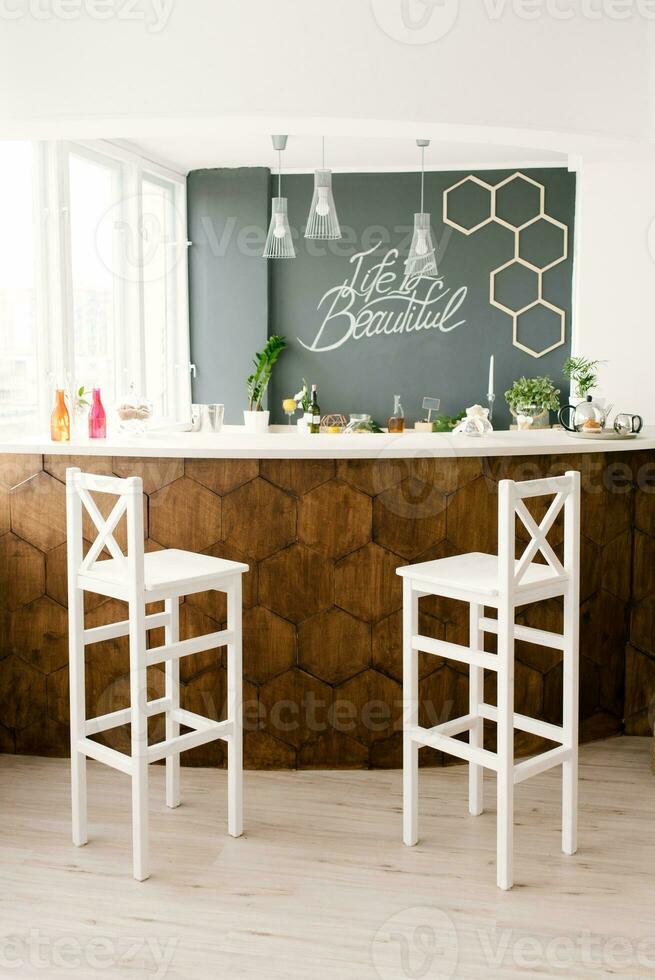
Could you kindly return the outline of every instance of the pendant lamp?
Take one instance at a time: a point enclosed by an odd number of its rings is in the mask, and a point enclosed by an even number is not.
[[[273,146],[278,155],[278,196],[272,198],[272,209],[271,220],[264,250],[263,257],[268,259],[295,258],[295,252],[289,224],[287,208],[287,198],[281,196],[281,152],[286,149],[287,135],[272,136]]]
[[[332,239],[338,239],[342,238],[332,190],[332,171],[325,168],[325,138],[322,137],[322,168],[315,170],[314,191],[305,229],[305,238],[325,240]]]
[[[432,276],[437,274],[437,265],[430,224],[430,214],[424,211],[424,161],[425,147],[429,146],[429,140],[419,139],[415,141],[421,152],[421,207],[420,212],[414,214],[414,230],[408,257],[405,264],[405,274],[415,276]]]

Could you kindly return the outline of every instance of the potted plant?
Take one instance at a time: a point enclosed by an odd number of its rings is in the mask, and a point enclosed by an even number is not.
[[[298,431],[302,434],[309,434],[309,423],[311,419],[310,404],[310,396],[307,381],[303,378],[302,388],[294,396],[297,408],[303,413],[297,423]]]
[[[559,400],[560,390],[556,388],[549,377],[528,378],[522,377],[514,382],[512,386],[504,393],[511,412],[515,416],[520,427],[547,427],[550,411],[556,411],[559,407]]]
[[[270,414],[268,410],[262,410],[262,403],[270,381],[273,367],[286,345],[284,338],[273,334],[268,340],[263,350],[257,353],[253,361],[255,369],[247,380],[247,385],[249,404],[248,410],[244,410],[244,423],[247,431],[256,432],[266,432],[268,427]]]
[[[581,356],[574,357],[570,356],[566,361],[563,368],[563,373],[566,378],[570,380],[575,388],[578,400],[584,400],[591,391],[598,387],[598,366],[603,362],[596,360],[591,360]]]

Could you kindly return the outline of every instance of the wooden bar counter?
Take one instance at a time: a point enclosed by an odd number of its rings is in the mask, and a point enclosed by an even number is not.
[[[139,475],[144,480],[146,549],[183,548],[250,563],[244,582],[244,712],[246,765],[252,768],[396,767],[401,765],[401,581],[395,570],[403,564],[474,550],[496,551],[497,482],[501,478],[528,479],[578,468],[582,475],[580,732],[583,741],[620,733],[649,734],[649,693],[655,689],[655,432],[624,442],[575,440],[560,432],[500,432],[484,439],[407,433],[402,435],[302,436],[281,427],[262,437],[228,427],[220,434],[152,434],[144,438],[64,445],[18,439],[0,444],[0,751],[52,755],[68,754],[65,469],[71,465],[102,474]],[[516,642],[516,710],[558,724],[562,698],[560,653]],[[101,642],[87,651],[88,708],[100,715],[127,704],[129,683],[127,640]],[[424,725],[467,713],[467,673],[422,654],[420,688]],[[226,684],[222,649],[182,661],[183,708],[222,718]],[[460,603],[422,598],[420,632],[461,643],[467,642],[467,611]],[[208,592],[183,601],[180,618],[182,638],[222,628],[226,616],[222,596]],[[555,601],[517,611],[519,623],[558,631],[561,606]],[[88,627],[127,618],[122,603],[90,596],[85,619]],[[224,765],[223,746],[217,742],[182,756],[187,765]],[[163,695],[163,672],[150,669],[151,698]],[[540,746],[535,737],[520,735],[516,752],[528,753]],[[128,730],[108,735],[108,743],[129,751]],[[443,764],[440,754],[425,748],[423,764]],[[162,738],[161,722],[153,718],[152,740]],[[495,701],[491,675],[484,690],[487,702]]]

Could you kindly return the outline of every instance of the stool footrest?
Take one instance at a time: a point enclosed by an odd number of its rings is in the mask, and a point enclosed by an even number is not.
[[[564,650],[564,637],[563,635],[530,627],[514,624],[513,632],[514,638],[520,640],[562,651]],[[479,622],[480,628],[486,632],[496,634],[498,633],[498,621],[487,617],[482,617]]]
[[[120,726],[131,723],[131,708],[128,707],[100,716],[85,720],[85,735],[90,736]],[[168,711],[171,707],[171,700],[165,697],[148,702],[147,709],[147,716],[150,717]]]
[[[96,627],[85,629],[83,635],[83,641],[85,646],[91,644],[122,637],[129,635],[129,620],[124,620],[119,622],[106,624]],[[145,624],[146,630],[148,630],[169,625],[170,617],[167,613],[163,612],[159,612],[145,616]]]
[[[412,649],[464,663],[469,665],[497,671],[498,667],[498,658],[496,654],[473,650],[467,647],[418,634],[412,637]]]
[[[457,723],[461,724],[460,732],[469,729],[475,720],[475,716],[463,716],[463,717],[429,729],[418,726],[410,726],[407,730],[412,740],[420,745],[426,745],[455,756],[468,762],[483,766],[494,771],[498,770],[498,762],[496,753],[477,747],[468,744],[455,738],[450,734],[443,734],[444,730],[453,732]]]
[[[208,719],[201,719],[204,727],[195,729],[190,732],[164,740],[149,747],[147,752],[148,762],[151,763],[167,757],[202,745],[219,738],[225,739],[230,738],[233,732],[233,723],[229,721],[214,722]],[[179,719],[182,724],[189,724],[188,720]],[[181,712],[181,714],[191,716],[191,712]]]
[[[77,740],[77,749],[85,754],[85,755],[122,772],[128,775],[133,775],[133,769],[132,758],[124,753],[97,742],[95,742],[88,738],[82,738]]]
[[[179,659],[186,656],[224,646],[233,642],[235,633],[231,630],[223,630],[160,646],[147,651],[146,658],[147,666],[153,666],[168,661]]]
[[[564,732],[562,727],[548,723],[514,712],[512,716],[514,728],[558,743],[564,743]],[[479,715],[486,720],[497,722],[498,718],[497,707],[492,705],[480,704],[478,708]]]
[[[533,776],[548,770],[561,764],[569,760],[572,756],[572,748],[564,746],[558,746],[558,747],[527,759],[514,765],[513,780],[515,784],[519,783]]]

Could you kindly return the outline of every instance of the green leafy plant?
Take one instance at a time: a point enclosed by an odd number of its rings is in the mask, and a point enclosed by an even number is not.
[[[465,416],[465,411],[461,411],[458,415],[450,416],[444,413],[439,413],[433,421],[432,432],[452,432],[455,427]]]
[[[302,388],[295,394],[294,398],[298,407],[304,412],[308,412],[310,407],[310,398],[308,385],[304,377],[302,380]]]
[[[574,385],[580,397],[584,398],[587,394],[598,386],[598,367],[602,362],[598,360],[591,360],[582,356],[574,357],[570,356],[566,361],[563,368],[563,373]]]
[[[90,403],[86,396],[90,393],[87,390],[83,385],[78,390],[75,399],[77,406],[82,407],[88,407]]]
[[[255,368],[254,372],[247,378],[247,387],[249,403],[249,411],[261,411],[263,399],[271,377],[273,367],[286,346],[285,338],[273,334],[268,340],[263,350],[257,353],[253,361]]]
[[[516,414],[523,408],[534,406],[545,411],[556,411],[559,407],[559,400],[560,390],[556,388],[549,377],[528,378],[522,377],[514,382],[512,386],[505,393],[506,400],[511,410]]]

